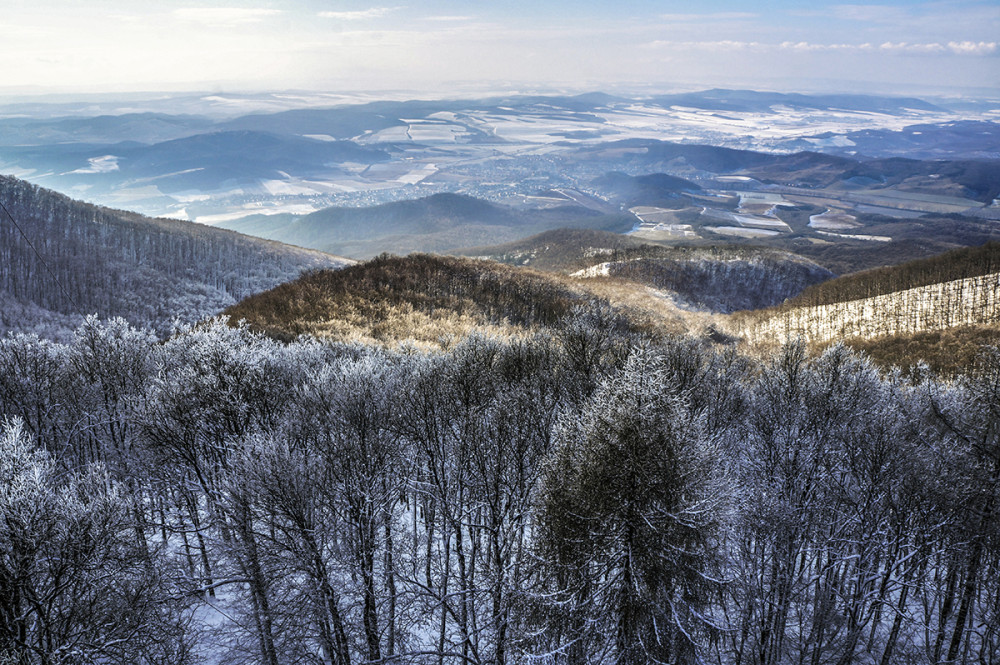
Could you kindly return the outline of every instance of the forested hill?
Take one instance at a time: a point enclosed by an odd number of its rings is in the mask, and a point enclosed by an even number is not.
[[[600,317],[607,333],[627,337],[650,327],[647,315],[616,310],[605,300],[590,293],[570,279],[489,261],[416,254],[404,257],[384,255],[339,271],[318,271],[249,298],[224,311],[234,322],[244,320],[253,328],[279,339],[291,339],[305,333],[334,340],[384,344],[406,341],[435,346],[442,340],[462,338],[474,331],[488,331],[502,336],[561,327],[575,316]]]
[[[189,324],[216,313],[240,299],[298,276],[304,270],[345,265],[348,261],[330,255],[245,236],[238,233],[177,220],[157,219],[83,203],[12,177],[0,176],[0,199],[12,217],[0,212],[0,330],[31,330],[48,337],[77,326],[82,315],[95,313],[102,317],[122,316],[136,325],[149,326],[161,334],[168,332],[176,319]]]
[[[925,260],[916,261],[895,267],[869,271],[831,281],[806,291],[798,298],[774,309],[742,314],[734,318],[735,327],[749,340],[787,340],[799,337],[811,342],[907,335],[925,332],[946,330],[963,326],[989,326],[1000,322],[1000,244],[990,243],[980,247],[958,250]]]
[[[489,258],[505,263],[570,274],[582,278],[608,277],[626,281],[638,289],[647,287],[676,294],[676,300],[685,307],[725,313],[776,305],[800,293],[805,288],[832,278],[834,274],[814,262],[794,253],[766,247],[712,246],[668,246],[640,241],[632,236],[582,229],[559,229],[502,245],[461,250],[460,254]]]
[[[827,281],[804,290],[799,296],[786,302],[786,308],[824,305],[878,296],[949,281],[1000,273],[1000,242],[989,242],[981,246],[956,249],[936,256],[912,261],[899,265],[866,270]]]

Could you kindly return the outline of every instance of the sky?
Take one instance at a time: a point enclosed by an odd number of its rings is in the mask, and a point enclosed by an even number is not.
[[[212,1],[144,0],[4,0],[0,20],[0,93],[75,92],[326,90],[415,90],[444,93],[466,89],[667,90],[716,86],[780,90],[906,93],[955,93],[967,88],[1000,95],[1000,1],[981,0],[940,2],[894,1],[871,4],[769,0],[711,2],[626,0],[466,0],[357,0]]]

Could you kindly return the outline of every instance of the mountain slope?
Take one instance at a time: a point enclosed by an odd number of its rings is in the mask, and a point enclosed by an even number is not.
[[[798,294],[807,287],[834,278],[833,273],[810,260],[790,252],[762,247],[719,246],[668,246],[643,242],[630,236],[595,231],[559,229],[504,245],[461,250],[459,254],[487,258],[515,265],[528,265],[538,269],[569,273],[578,278],[609,278],[671,294],[682,307],[726,313],[738,310],[774,306]]]
[[[589,267],[600,261],[604,257],[616,256],[629,249],[643,249],[648,252],[654,246],[636,239],[628,235],[592,229],[575,229],[559,228],[498,245],[474,247],[454,250],[454,254],[478,258],[486,258],[510,265],[525,266],[544,271],[568,273]]]
[[[1000,243],[989,243],[980,247],[957,250],[932,258],[846,276],[809,289],[795,299],[778,308],[738,315],[733,320],[737,329],[749,340],[786,340],[798,338],[813,342],[853,338],[873,338],[885,336],[905,336],[966,326],[992,325],[1000,321]]]
[[[757,248],[721,247],[679,248],[655,256],[607,261],[575,274],[590,277],[613,277],[669,291],[678,295],[681,305],[722,313],[777,305],[811,285],[826,281],[835,275],[809,260],[787,252]]]
[[[305,270],[346,265],[345,259],[187,222],[150,218],[82,203],[14,178],[0,176],[0,199],[24,233],[24,237],[6,215],[0,216],[0,298],[6,306],[0,311],[0,330],[35,330],[47,334],[58,334],[60,328],[75,325],[81,315],[95,313],[103,317],[122,316],[137,325],[152,326],[160,335],[169,331],[174,320],[191,323],[217,312],[241,298],[293,278]]]
[[[862,299],[955,280],[988,275],[1000,272],[1000,242],[989,242],[980,246],[957,249],[924,259],[912,261],[900,265],[867,270],[840,277],[810,288],[786,304],[786,309],[791,308],[823,305]]]

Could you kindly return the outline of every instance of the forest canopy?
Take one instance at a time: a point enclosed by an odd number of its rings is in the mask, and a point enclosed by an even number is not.
[[[0,339],[0,662],[9,663],[413,663],[889,663],[990,662],[1000,650],[1000,350],[985,347],[972,371],[946,383],[925,372],[883,374],[862,356],[839,345],[814,358],[794,343],[759,361],[685,337],[650,340],[609,331],[594,312],[576,306],[557,329],[518,338],[470,337],[447,350],[421,351],[298,340],[285,344],[221,320],[191,328],[163,342],[121,320],[88,319],[66,345],[19,334]]]

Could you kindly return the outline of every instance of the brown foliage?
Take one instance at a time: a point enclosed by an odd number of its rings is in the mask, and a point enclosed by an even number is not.
[[[246,320],[251,327],[278,339],[289,340],[303,333],[343,340],[386,343],[407,340],[435,344],[448,337],[462,337],[474,328],[514,334],[556,325],[577,305],[600,302],[599,298],[571,284],[569,280],[483,260],[415,254],[405,257],[386,255],[340,270],[315,272],[245,300],[224,311],[233,321]],[[647,327],[630,317],[625,325],[634,330]]]
[[[973,366],[983,347],[987,345],[1000,345],[1000,324],[959,327],[941,331],[928,331],[907,335],[897,335],[868,339],[854,338],[844,343],[852,349],[863,352],[876,364],[887,370],[895,366],[907,369],[923,361],[938,375],[952,377],[969,371]]]

